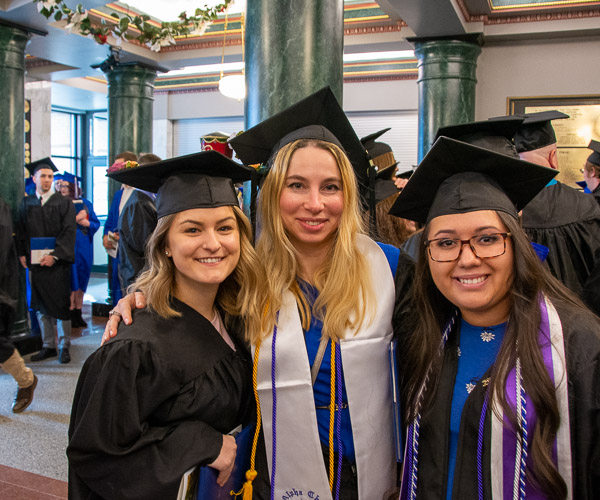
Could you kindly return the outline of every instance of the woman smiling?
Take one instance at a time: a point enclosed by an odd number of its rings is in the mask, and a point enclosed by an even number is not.
[[[89,357],[82,370],[75,394],[69,431],[69,499],[121,499],[176,498],[181,476],[195,465],[206,465],[219,471],[217,482],[221,486],[230,476],[236,454],[235,439],[227,433],[253,419],[251,363],[239,319],[257,313],[250,301],[250,291],[258,286],[261,266],[252,247],[250,225],[238,206],[231,178],[237,182],[249,179],[248,169],[212,151],[124,170],[111,174],[114,179],[142,189],[157,192],[158,225],[147,243],[147,268],[133,285],[145,293],[149,308],[136,312],[134,326],[121,329],[120,335],[104,345]]]
[[[518,212],[557,172],[442,136],[424,159],[389,213],[426,224],[416,272],[413,310],[416,317],[414,332],[402,340],[400,363],[408,434],[401,498],[493,499],[552,498],[592,499],[599,492],[600,406],[600,321],[543,266],[518,222]]]

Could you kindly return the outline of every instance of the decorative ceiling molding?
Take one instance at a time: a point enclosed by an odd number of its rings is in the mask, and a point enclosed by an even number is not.
[[[533,22],[583,19],[600,17],[600,9],[592,9],[589,4],[579,2],[575,4],[566,4],[566,2],[547,2],[547,4],[525,4],[521,7],[514,6],[509,9],[497,10],[493,13],[488,3],[489,14],[471,14],[468,4],[468,0],[455,0],[465,21],[470,22],[482,22],[486,25],[494,25]],[[576,10],[576,7],[587,7],[584,9]],[[569,7],[569,11],[564,9]],[[598,4],[597,0],[594,4]]]

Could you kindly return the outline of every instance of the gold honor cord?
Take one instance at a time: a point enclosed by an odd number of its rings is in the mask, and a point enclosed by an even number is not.
[[[334,427],[336,403],[335,400],[335,385],[336,375],[335,352],[335,343],[333,339],[331,341],[331,358],[330,362],[331,366],[330,389],[330,406],[329,404],[330,412],[329,435],[329,483],[330,489],[333,493],[334,471]]]

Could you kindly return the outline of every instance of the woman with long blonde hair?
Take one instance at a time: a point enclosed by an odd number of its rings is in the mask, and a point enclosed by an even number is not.
[[[106,343],[88,358],[81,372],[75,394],[69,430],[69,499],[121,499],[176,498],[183,474],[195,466],[207,466],[217,471],[216,483],[221,487],[229,479],[236,457],[236,441],[230,433],[240,426],[251,424],[254,418],[251,377],[251,361],[240,320],[259,314],[250,298],[262,275],[260,262],[253,249],[250,224],[239,208],[232,182],[250,179],[247,169],[216,152],[211,151],[115,172],[110,177],[145,190],[157,191],[157,226],[147,243],[147,267],[133,285],[145,294],[149,308],[136,312],[134,326],[120,329],[119,336]]]

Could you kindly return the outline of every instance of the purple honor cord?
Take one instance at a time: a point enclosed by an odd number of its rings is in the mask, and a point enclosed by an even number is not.
[[[272,346],[271,353],[272,357],[271,364],[271,373],[272,395],[273,404],[272,413],[272,459],[271,480],[270,484],[271,490],[271,500],[274,500],[276,465],[276,403],[277,405],[275,376],[276,370],[276,344],[277,326],[275,325],[273,333]],[[279,313],[277,313],[276,321],[277,323]]]
[[[489,399],[489,393],[487,390],[486,393],[482,408],[479,425],[477,449],[477,468],[478,490],[478,500],[484,500],[483,481],[483,466],[482,462],[483,446],[485,423]]]
[[[342,373],[341,352],[340,343],[331,343],[335,350],[336,376],[337,415],[336,431],[337,437],[338,460],[337,467],[337,476],[335,490],[335,499],[339,500],[339,495],[341,486],[342,456],[343,449],[342,448],[341,429],[342,407]]]

